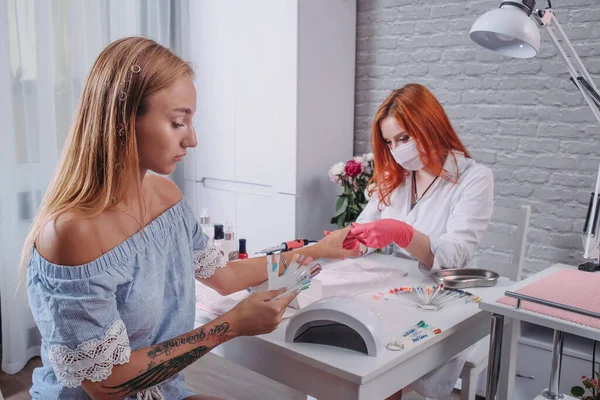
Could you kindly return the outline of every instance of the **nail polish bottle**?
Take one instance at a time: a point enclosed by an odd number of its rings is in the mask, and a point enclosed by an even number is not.
[[[214,244],[217,249],[223,254],[224,254],[223,248],[224,230],[223,225],[221,224],[215,224],[214,227]]]
[[[241,238],[240,237],[239,242],[238,259],[246,259],[249,257],[248,256],[246,248],[246,239],[245,238]]]

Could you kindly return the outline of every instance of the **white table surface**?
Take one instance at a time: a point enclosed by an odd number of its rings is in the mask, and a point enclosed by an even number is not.
[[[497,302],[497,300],[504,296],[504,293],[499,293],[492,295],[491,293],[483,298],[479,305],[481,309],[493,313],[502,315],[506,317],[542,326],[594,340],[600,340],[600,330],[586,326],[545,315],[503,304]],[[556,264],[551,267],[515,284],[511,287],[507,289],[514,292],[541,279],[566,268],[571,269],[576,269],[576,267],[563,264]]]
[[[371,296],[379,291],[385,293],[392,287],[424,284],[431,285],[433,281],[418,271],[416,262],[372,253],[366,259],[407,271],[409,275],[396,282],[389,282],[380,288],[355,296],[378,310],[384,326],[383,338],[385,344],[396,339],[421,320],[442,329],[441,333],[411,349],[397,352],[384,349],[378,357],[372,357],[346,349],[314,344],[284,342],[286,320],[271,334],[253,337],[237,338],[218,347],[212,352],[302,392],[321,399],[370,399],[383,398],[406,386],[489,334],[490,324],[490,314],[481,310],[476,303],[455,305],[436,312],[429,312],[405,306],[391,300],[375,300]],[[467,290],[484,299],[498,299],[513,283],[502,277],[495,286],[487,288],[471,288]],[[212,319],[214,315],[198,310],[196,320],[198,326]]]

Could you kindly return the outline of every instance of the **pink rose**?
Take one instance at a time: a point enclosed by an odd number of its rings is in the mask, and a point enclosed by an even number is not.
[[[362,164],[352,159],[347,162],[345,168],[344,167],[345,174],[349,177],[355,177],[361,174],[362,170]]]

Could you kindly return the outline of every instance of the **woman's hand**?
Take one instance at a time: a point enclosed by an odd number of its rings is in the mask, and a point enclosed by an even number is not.
[[[349,237],[371,248],[381,249],[393,242],[402,248],[407,247],[412,241],[414,234],[414,228],[410,225],[398,220],[392,219],[383,219],[372,222],[363,224],[352,223],[352,228]]]
[[[279,289],[265,292],[255,293],[249,296],[236,305],[230,312],[234,322],[231,325],[237,336],[251,336],[269,333],[273,331],[277,328],[288,305],[295,298],[299,292],[295,292],[287,296],[277,300],[270,300],[278,295],[285,292],[285,289]]]
[[[350,233],[352,226],[348,226],[348,227],[330,232],[326,231],[324,232],[326,236],[318,242],[315,246],[319,246],[319,253],[321,258],[336,259],[351,257],[356,257],[360,255],[358,243],[351,240]],[[352,245],[348,244],[352,242]]]

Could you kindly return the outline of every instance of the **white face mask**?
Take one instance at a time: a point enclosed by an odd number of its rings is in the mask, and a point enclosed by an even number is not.
[[[401,165],[405,169],[411,171],[415,171],[419,170],[423,168],[423,164],[420,159],[418,150],[417,149],[415,141],[411,139],[410,141],[402,145],[397,147],[391,151],[391,153],[397,163]]]

